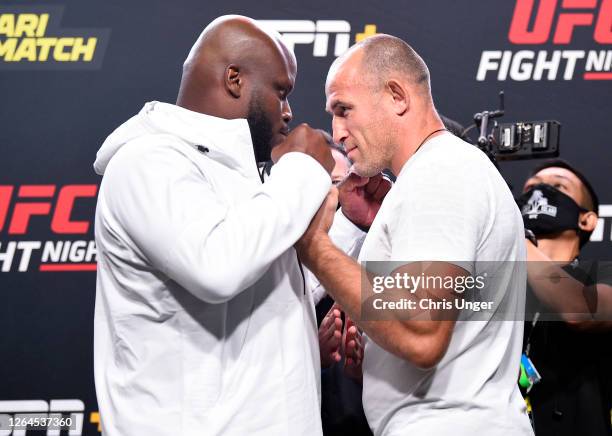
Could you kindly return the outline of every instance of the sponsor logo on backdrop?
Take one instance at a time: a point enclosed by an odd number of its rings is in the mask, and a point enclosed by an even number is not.
[[[46,435],[56,435],[65,434],[77,436],[82,434],[85,410],[85,403],[79,399],[53,399],[48,402],[44,400],[18,400],[0,401],[0,435],[24,435],[28,432],[46,430]]]
[[[77,28],[64,28],[61,24],[64,10],[63,6],[29,6],[12,5],[0,7],[0,70],[75,69],[97,69],[101,67],[105,49],[110,35],[110,29]]]
[[[44,272],[61,272],[96,271],[97,254],[93,234],[93,222],[98,185],[92,184],[83,185],[0,185],[0,273],[37,271]],[[592,242],[612,241],[612,205],[600,205],[598,224],[591,237]],[[48,233],[48,238],[34,240],[28,237],[32,232],[32,227],[42,225]],[[76,218],[75,209],[79,212]]]
[[[595,242],[612,241],[612,205],[599,205],[599,216],[597,225],[594,231],[591,236],[590,241]]]
[[[96,251],[95,242],[92,237],[95,202],[98,186],[94,184],[82,185],[50,185],[0,185],[0,272],[25,272],[35,270],[43,272],[76,271],[96,271]],[[41,225],[48,234],[46,240],[32,240],[30,235],[34,226],[38,229]]]
[[[612,80],[612,0],[526,0],[517,0],[509,28],[508,41],[517,48],[513,50],[486,50],[482,52],[475,80],[521,81],[560,80]],[[589,35],[589,39],[596,48],[588,50],[576,42],[576,34]]]
[[[347,51],[351,44],[351,25],[348,21],[342,20],[257,20],[262,24],[280,33],[286,45],[293,50],[297,44],[312,45],[312,55],[315,57],[326,57],[330,56],[337,57]],[[377,33],[377,26],[374,24],[366,24],[361,32],[357,32],[354,36],[353,42],[358,42]]]
[[[90,417],[90,423],[96,425],[97,427],[98,432],[102,432],[100,417],[100,413],[98,412],[91,412]]]

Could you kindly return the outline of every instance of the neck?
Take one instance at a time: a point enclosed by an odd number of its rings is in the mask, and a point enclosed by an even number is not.
[[[575,230],[566,230],[549,237],[542,237],[538,238],[538,248],[553,261],[562,262],[570,262],[578,256],[580,251],[579,238]]]
[[[204,88],[198,83],[194,83],[190,81],[186,81],[181,84],[177,98],[176,105],[192,111],[212,116],[219,118],[228,119],[244,118],[245,117],[241,110],[237,110],[232,101],[227,99],[225,95]]]
[[[432,135],[428,138],[426,137],[436,130],[445,128],[440,118],[433,108],[429,108],[424,110],[412,110],[411,112],[415,114],[416,119],[412,120],[409,117],[403,124],[403,128],[399,135],[399,144],[396,153],[392,156],[391,165],[392,172],[397,176],[407,161],[412,157],[423,142],[427,138],[427,141],[445,132],[439,132]]]

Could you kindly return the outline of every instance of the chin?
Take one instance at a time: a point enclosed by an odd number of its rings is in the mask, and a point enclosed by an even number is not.
[[[354,172],[358,175],[362,177],[372,177],[380,173],[383,170],[373,167],[374,166],[369,166],[357,163],[354,163],[352,168]]]
[[[280,144],[286,140],[287,136],[288,135],[278,134],[274,136],[271,142],[271,148],[272,148]]]

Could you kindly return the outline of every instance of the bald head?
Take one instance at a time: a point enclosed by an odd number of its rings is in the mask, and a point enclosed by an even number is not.
[[[282,70],[287,70],[294,81],[297,67],[295,56],[281,40],[279,34],[266,29],[251,18],[235,15],[218,17],[205,28],[191,49],[184,63],[180,89],[177,104],[192,110],[224,118],[236,118],[245,117],[248,103],[243,95],[258,87],[260,80],[269,74],[277,74]]]
[[[332,116],[333,137],[336,142],[344,144],[354,169],[360,175],[369,177],[388,167],[396,174],[428,135],[441,129],[443,125],[435,109],[431,95],[428,69],[422,59],[410,46],[400,39],[389,35],[377,35],[364,40],[352,47],[332,64],[326,80],[326,109]]]
[[[278,33],[267,30],[254,20],[241,16],[232,15],[220,17],[212,22],[205,28],[192,48],[184,64],[177,104],[190,110],[225,119],[244,118],[248,121],[257,161],[270,160],[270,149],[286,137],[292,116],[287,97],[294,87],[297,70],[296,57],[281,40]]]
[[[428,68],[422,58],[403,40],[394,36],[383,34],[379,34],[368,38],[356,44],[336,60],[329,71],[328,80],[345,64],[350,62],[359,68],[359,75],[371,86],[377,89],[383,88],[388,80],[399,77],[405,80],[416,90],[430,96],[430,77]]]

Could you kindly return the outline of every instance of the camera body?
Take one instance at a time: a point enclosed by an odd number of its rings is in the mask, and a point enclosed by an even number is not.
[[[559,155],[560,123],[555,120],[546,120],[542,121],[528,121],[496,124],[493,128],[492,135],[492,140],[489,145],[491,155],[492,153],[498,161],[509,160],[519,160],[543,158],[558,157]]]
[[[475,145],[485,153],[495,165],[499,161],[532,159],[558,157],[561,124],[555,120],[512,122],[514,123],[499,123],[494,120],[492,130],[489,132],[489,121],[504,116],[504,93],[502,90],[499,94],[500,102],[500,108],[492,111],[479,112],[474,115],[474,126],[479,130],[479,135]],[[465,135],[470,128],[464,131]]]

